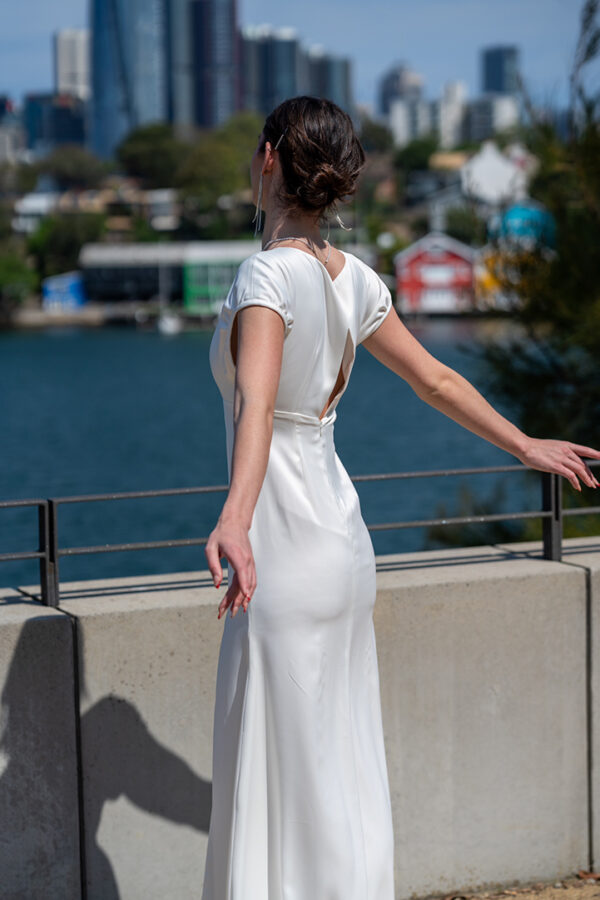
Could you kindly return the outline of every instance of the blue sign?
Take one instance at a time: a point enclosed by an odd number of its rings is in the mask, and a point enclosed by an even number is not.
[[[79,271],[74,271],[48,277],[42,281],[42,305],[45,310],[65,311],[80,307],[86,303],[86,298],[84,292],[82,275]]]

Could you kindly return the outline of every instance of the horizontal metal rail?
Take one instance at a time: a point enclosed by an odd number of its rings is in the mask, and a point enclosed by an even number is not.
[[[209,537],[200,537],[68,547],[60,546],[58,538],[58,507],[67,504],[227,492],[228,484],[219,485],[140,491],[119,492],[58,497],[9,500],[0,501],[0,510],[29,507],[38,510],[38,546],[36,550],[0,553],[0,562],[38,559],[40,568],[40,590],[42,602],[50,606],[58,607],[60,598],[59,558],[89,554],[196,546],[205,545]],[[534,519],[542,520],[544,559],[560,560],[562,555],[563,520],[565,516],[600,514],[600,506],[562,509],[562,476],[541,472],[542,502],[540,510],[419,519],[367,524],[368,529],[373,532],[386,530]],[[352,476],[351,480],[356,483],[497,473],[534,471],[522,465],[499,466],[374,474]],[[600,462],[588,461],[589,468],[599,466]]]

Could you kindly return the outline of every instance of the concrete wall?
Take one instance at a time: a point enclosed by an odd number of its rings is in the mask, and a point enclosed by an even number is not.
[[[600,859],[600,820],[591,814],[600,808],[600,774],[590,767],[600,736],[598,614],[600,599],[600,539],[567,541],[563,563],[542,561],[539,545],[476,548],[379,557],[375,616],[387,758],[394,813],[397,898],[473,890],[484,886],[559,878]],[[217,593],[205,572],[62,585],[60,610],[49,609],[14,591],[0,592],[0,683],[2,687],[0,814],[0,898],[57,900],[80,897],[78,798],[82,809],[84,867],[88,900],[200,900],[210,803],[212,712],[221,623],[216,618]],[[78,791],[77,721],[80,729],[81,778]]]
[[[79,897],[80,878],[75,697],[73,686],[73,641],[71,620],[62,613],[28,600],[14,590],[0,590],[0,897],[4,900],[35,900]]]

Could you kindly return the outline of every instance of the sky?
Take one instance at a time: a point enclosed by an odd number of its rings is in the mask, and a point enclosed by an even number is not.
[[[403,61],[425,78],[424,94],[429,100],[439,96],[446,80],[462,80],[467,84],[470,97],[479,94],[479,52],[482,47],[504,43],[517,44],[521,49],[522,70],[530,93],[536,101],[560,105],[566,103],[568,74],[575,46],[583,0],[324,0],[302,0],[294,3],[283,0],[237,0],[240,24],[269,24],[295,28],[304,45],[318,44],[335,55],[349,56],[353,60],[354,92],[357,102],[373,106],[379,77],[392,65]],[[69,27],[86,27],[88,0],[28,0],[12,4],[8,14],[9,0],[0,0],[6,10],[0,35],[0,91],[19,101],[26,91],[52,90],[52,57],[51,38],[54,31]],[[594,62],[585,81],[589,90],[600,91],[600,63]]]

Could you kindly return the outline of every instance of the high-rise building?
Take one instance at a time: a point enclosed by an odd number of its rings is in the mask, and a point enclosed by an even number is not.
[[[241,32],[241,58],[240,79],[242,108],[259,112],[267,116],[281,101],[304,94],[330,99],[352,115],[353,111],[351,60],[328,55],[320,46],[305,50],[293,29],[274,29],[267,25],[246,27]]]
[[[238,76],[238,38],[236,8],[236,0],[191,0],[191,23],[193,43],[194,119],[200,127],[211,127],[223,124],[239,107]]]
[[[177,131],[184,137],[195,123],[194,80],[194,38],[191,0],[166,0],[166,58],[167,80],[167,117],[174,125]]]
[[[308,90],[310,95],[329,99],[350,114],[354,113],[351,83],[351,63],[349,59],[335,57],[328,54],[320,47],[311,47],[306,55]]]
[[[242,108],[256,111],[267,115],[283,100],[308,92],[308,73],[305,57],[295,31],[291,29],[274,29],[269,26],[243,28],[241,38],[242,55],[240,79]]]
[[[513,94],[517,93],[518,85],[517,78],[520,64],[519,59],[519,48],[515,46],[493,46],[481,51],[481,93],[508,93]]]
[[[54,91],[59,94],[69,94],[77,97],[82,100],[87,100],[90,96],[89,51],[90,38],[88,29],[67,29],[56,33],[53,40],[54,58]]]
[[[167,120],[166,43],[165,0],[91,0],[91,61],[92,83],[91,148],[102,157],[111,157],[121,140],[133,129],[147,123]]]
[[[381,79],[379,86],[379,111],[384,116],[390,115],[392,102],[398,99],[414,101],[421,99],[423,90],[423,77],[403,64],[399,64],[388,71]]]
[[[13,103],[11,99],[8,95],[0,95],[0,124],[4,118],[14,112],[14,107]]]
[[[458,81],[445,83],[441,98],[432,103],[434,129],[438,134],[440,147],[444,149],[450,149],[465,141],[465,121],[467,105],[467,87],[465,83]]]
[[[84,101],[71,94],[38,93],[25,95],[23,106],[23,123],[27,148],[33,151],[36,156],[43,157],[57,145],[69,143],[84,143],[86,119]]]
[[[435,128],[433,103],[424,99],[407,98],[398,98],[391,101],[388,119],[388,124],[393,136],[395,147],[402,147],[414,140],[430,134]]]
[[[519,120],[519,106],[516,96],[509,94],[491,94],[478,97],[468,103],[466,118],[466,135],[468,140],[475,142],[481,141],[493,137],[494,133],[515,126]]]

